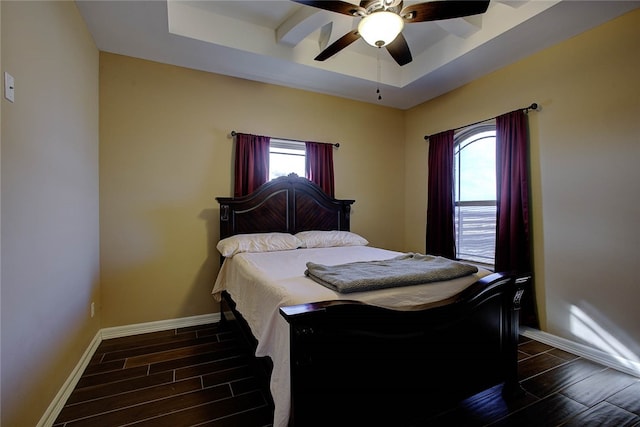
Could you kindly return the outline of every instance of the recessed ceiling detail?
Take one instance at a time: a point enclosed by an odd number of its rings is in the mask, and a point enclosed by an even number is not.
[[[387,51],[369,45],[363,40],[357,40],[346,49],[324,61],[313,61],[316,56],[341,36],[356,28],[359,19],[286,0],[198,1],[176,0],[110,0],[106,1],[78,0],[77,4],[99,49],[110,52],[227,75],[323,93],[404,109],[410,108],[553,44],[566,39],[640,6],[640,1],[548,0],[491,0],[485,14],[405,25],[402,33],[411,50],[412,62],[400,67]],[[374,94],[378,78],[385,95],[379,102]],[[424,2],[404,1],[405,7]],[[381,72],[377,73],[378,52]]]

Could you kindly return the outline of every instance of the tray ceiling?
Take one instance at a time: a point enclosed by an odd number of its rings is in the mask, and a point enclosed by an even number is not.
[[[546,0],[492,0],[486,13],[464,18],[406,24],[403,33],[413,54],[413,62],[403,66],[397,65],[385,49],[378,49],[359,40],[326,61],[320,62],[313,59],[325,46],[357,26],[358,19],[285,0],[271,1],[256,0],[208,1],[172,0],[167,1],[77,0],[77,5],[98,48],[104,51],[231,76],[290,87],[403,109],[408,109],[549,46],[569,38],[640,6],[640,1]],[[378,100],[376,92],[379,83],[383,99]],[[404,6],[418,2],[405,0]]]

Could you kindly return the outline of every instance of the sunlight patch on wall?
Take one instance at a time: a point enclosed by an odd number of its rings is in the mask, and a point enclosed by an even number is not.
[[[639,374],[640,374],[640,357],[634,353],[611,334],[603,328],[591,317],[578,307],[572,305],[570,308],[570,330],[574,335],[598,348],[613,358],[622,365]]]

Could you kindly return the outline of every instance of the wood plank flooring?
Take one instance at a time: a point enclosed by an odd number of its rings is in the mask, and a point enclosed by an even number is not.
[[[201,326],[106,340],[102,342],[55,422],[54,427],[89,426],[93,427],[138,426],[170,427],[187,426],[267,426],[272,424],[273,408],[254,358],[235,332],[218,324],[210,324]]]
[[[98,426],[150,426],[159,427],[214,426],[259,427],[272,425],[273,407],[266,382],[248,348],[235,330],[218,323],[201,326],[106,340],[102,342],[56,421],[53,427]],[[501,395],[499,386],[485,391],[439,413],[416,426],[519,426],[640,426],[640,379],[614,370],[539,342],[522,337],[519,346],[519,375],[525,392],[522,396],[506,401]]]

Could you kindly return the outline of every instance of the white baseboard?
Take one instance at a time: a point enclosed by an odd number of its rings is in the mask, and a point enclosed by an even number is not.
[[[35,427],[47,427],[52,426],[78,382],[102,340],[100,331],[99,330],[81,357],[78,363],[71,373],[38,423]]]
[[[102,328],[101,333],[102,339],[108,339],[147,333],[179,328],[202,325],[209,323],[217,323],[220,319],[220,313],[214,313],[188,317],[135,324],[116,327]]]
[[[610,354],[594,348],[532,328],[526,327],[520,327],[520,333],[524,336],[533,339],[595,362],[620,371],[636,377],[640,377],[640,363],[635,361],[616,356]]]
[[[98,331],[73,370],[36,426],[37,427],[51,427],[62,410],[66,402],[76,386],[94,354],[101,342],[105,339],[115,338],[165,330],[196,326],[211,323],[216,323],[220,321],[220,313],[208,314],[188,317],[121,326],[117,327],[104,328]]]

